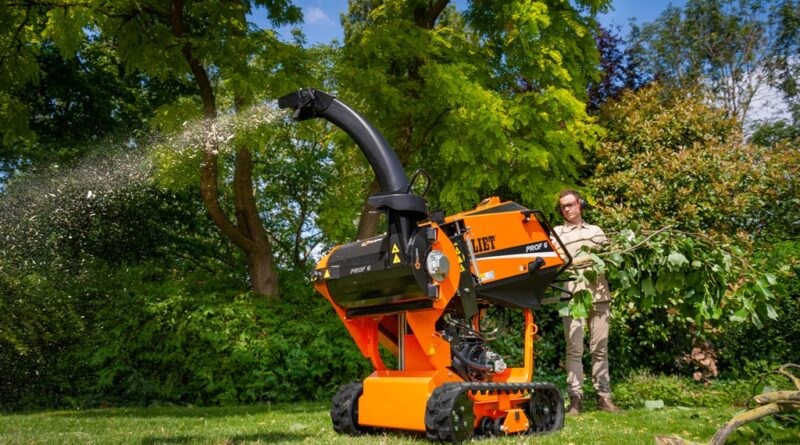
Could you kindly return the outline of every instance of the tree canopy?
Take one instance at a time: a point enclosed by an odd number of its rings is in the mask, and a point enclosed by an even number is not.
[[[789,60],[784,55],[791,45],[790,28],[780,23],[792,22],[786,12],[792,5],[784,1],[690,0],[683,8],[670,6],[654,21],[634,30],[637,39],[635,47],[641,65],[652,78],[673,86],[698,89],[707,99],[712,100],[730,116],[741,122],[748,118],[754,98],[768,87],[770,75],[775,72],[771,67],[788,65],[778,60]],[[787,71],[777,76],[785,80]]]
[[[586,82],[597,75],[598,54],[591,35],[595,27],[594,15],[606,2],[578,2],[576,7],[564,2],[508,2],[499,7],[492,2],[472,1],[463,16],[445,1],[399,1],[369,2],[353,1],[344,19],[345,43],[336,73],[342,97],[357,104],[385,135],[408,170],[423,166],[434,176],[432,203],[454,212],[475,205],[483,195],[498,193],[541,205],[541,197],[554,194],[558,186],[576,175],[575,165],[582,160],[581,147],[591,145],[598,131],[583,106]],[[358,237],[364,237],[375,232],[376,218],[363,209]],[[377,182],[368,190],[377,192]],[[503,171],[503,180],[494,172]]]

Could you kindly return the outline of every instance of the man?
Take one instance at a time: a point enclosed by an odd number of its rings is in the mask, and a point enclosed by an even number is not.
[[[580,278],[585,270],[592,264],[586,252],[580,252],[583,247],[591,248],[598,247],[607,242],[604,232],[597,226],[587,224],[582,217],[582,210],[586,207],[586,203],[576,191],[567,189],[560,192],[557,208],[564,220],[564,224],[554,227],[554,231],[562,241],[573,260],[572,272],[580,279],[566,283],[567,291],[576,292],[586,289],[591,293],[593,305],[588,318],[590,340],[589,344],[592,357],[592,382],[599,396],[597,408],[609,412],[617,412],[620,410],[612,403],[608,359],[608,341],[611,297],[605,277],[600,275],[594,283],[587,283]],[[584,331],[585,320],[568,316],[563,318],[566,346],[566,363],[568,392],[570,404],[566,415],[575,415],[583,411],[583,396],[582,385],[584,377],[582,363]]]

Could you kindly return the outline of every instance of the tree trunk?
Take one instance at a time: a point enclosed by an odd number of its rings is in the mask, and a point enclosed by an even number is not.
[[[256,203],[252,180],[252,153],[247,147],[239,146],[236,153],[233,185],[235,209],[238,230],[254,242],[245,251],[252,288],[255,293],[272,299],[277,297],[278,289],[278,277],[274,265],[272,250],[272,244],[260,219]]]
[[[278,300],[278,295],[279,285],[277,272],[275,268],[271,250],[268,247],[264,250],[258,249],[253,252],[247,252],[246,256],[248,268],[248,272],[251,282],[252,291],[257,295],[263,296],[271,300]]]
[[[219,142],[211,137],[206,143],[203,153],[203,161],[200,174],[201,196],[205,207],[212,220],[219,230],[244,252],[246,259],[252,289],[255,294],[272,299],[277,298],[279,286],[277,272],[275,268],[271,242],[267,235],[257,209],[252,181],[252,156],[248,147],[238,147],[236,153],[233,186],[234,203],[237,225],[233,224],[220,205],[218,189],[218,162]],[[215,96],[206,69],[194,55],[190,43],[185,43],[181,51],[189,65],[200,93],[207,125],[211,124],[217,115]],[[170,22],[173,34],[181,40],[185,35],[185,26],[183,22],[183,0],[173,0],[170,7]],[[247,102],[240,97],[235,97],[236,110],[241,110]]]

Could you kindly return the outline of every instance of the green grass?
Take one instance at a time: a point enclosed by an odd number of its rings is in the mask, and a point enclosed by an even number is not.
[[[130,444],[153,445],[189,444],[264,444],[268,443],[295,444],[427,444],[423,437],[396,432],[354,438],[339,435],[332,431],[326,403],[291,404],[209,408],[178,407],[126,408],[51,411],[39,413],[0,415],[0,444]],[[617,415],[591,411],[575,418],[568,418],[563,431],[539,437],[517,436],[483,439],[474,442],[489,444],[620,444],[654,444],[654,435],[677,435],[693,441],[707,441],[721,424],[736,412],[737,408],[667,408],[659,411],[631,409]],[[772,438],[761,443],[786,444],[800,444],[800,428],[778,430]],[[727,443],[748,444],[758,439],[753,429],[747,428],[742,435],[738,433]]]

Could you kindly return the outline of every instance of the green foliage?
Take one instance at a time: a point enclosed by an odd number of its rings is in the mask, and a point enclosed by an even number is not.
[[[301,125],[285,120],[280,124],[273,124],[260,135],[254,135],[253,140],[260,148],[256,153],[256,174],[267,179],[259,190],[258,199],[267,226],[276,246],[276,258],[286,269],[305,270],[312,265],[312,251],[319,248],[327,240],[320,228],[324,226],[321,207],[326,197],[333,196],[331,191],[336,189],[337,178],[333,162],[335,146],[332,141],[331,127],[318,120]],[[348,198],[337,194],[339,206]]]
[[[38,337],[31,332],[15,332],[39,350],[34,351],[10,344],[7,330],[0,341],[4,354],[0,364],[6,372],[2,386],[14,390],[3,393],[1,404],[5,409],[41,406],[92,406],[99,403],[128,404],[175,403],[227,404],[328,398],[341,383],[364,377],[371,369],[326,301],[314,293],[303,276],[284,274],[284,294],[280,303],[270,304],[245,292],[240,281],[228,277],[201,272],[174,274],[153,265],[106,270],[82,284],[83,288],[54,292],[54,298],[65,300],[79,298],[83,303],[71,305],[74,312],[64,326],[48,325],[47,338]],[[45,306],[63,317],[70,313],[55,300]],[[27,386],[5,381],[6,377],[26,378]],[[50,324],[59,319],[52,314],[41,313]]]
[[[233,288],[217,278],[205,276],[171,277],[149,277],[135,270],[130,277],[115,277],[117,281],[144,282],[133,289],[116,296],[114,305],[104,305],[98,317],[97,331],[106,334],[89,342],[96,347],[86,349],[88,362],[99,371],[95,390],[100,397],[116,401],[150,403],[154,401],[208,404],[315,399],[328,396],[343,382],[363,376],[367,370],[366,363],[327,303],[310,289],[304,279],[282,277],[287,281],[280,305],[271,305]]]
[[[367,115],[398,153],[400,159],[409,171],[423,166],[435,177],[430,198],[432,206],[456,211],[471,207],[485,195],[500,193],[541,205],[548,193],[552,194],[561,180],[575,175],[575,162],[582,160],[581,147],[593,143],[599,130],[587,115],[582,101],[586,80],[594,77],[597,55],[591,35],[592,15],[607,2],[578,2],[578,6],[562,2],[473,2],[463,17],[451,6],[438,12],[430,3],[397,0],[377,3],[353,1],[344,22],[345,45],[336,67],[341,96]],[[504,170],[503,178],[493,173]]]
[[[45,15],[49,9],[45,6],[31,6],[27,8],[5,8],[4,14],[0,18],[0,83],[3,87],[4,101],[8,98],[7,94],[16,90],[27,82],[36,80],[40,74],[36,59],[42,40],[41,36],[44,32],[47,23]],[[3,118],[18,117],[4,115]],[[1,128],[9,128],[4,124]],[[29,46],[26,42],[34,43]]]
[[[79,309],[81,302],[62,294],[62,286],[40,273],[33,273],[4,258],[0,261],[0,342],[0,410],[18,409],[23,408],[30,409],[48,405],[48,398],[60,399],[77,395],[80,391],[74,384],[79,374],[74,367],[75,363],[64,359],[64,353],[81,340],[86,324]]]
[[[753,146],[743,142],[733,123],[718,110],[705,105],[700,97],[689,95],[669,98],[662,95],[663,87],[653,86],[626,95],[618,102],[608,105],[601,114],[601,121],[608,126],[608,135],[593,154],[594,173],[589,183],[602,207],[602,216],[605,227],[622,228],[631,220],[652,229],[669,224],[680,230],[705,233],[716,239],[735,240],[737,244],[746,245],[756,237],[774,233],[780,238],[790,238],[796,234],[798,188],[798,151],[789,144],[779,144],[769,148]]]
[[[675,376],[655,375],[647,373],[633,373],[622,381],[614,385],[614,401],[621,406],[628,408],[642,408],[646,400],[662,400],[666,406],[703,407],[737,406],[743,404],[751,395],[752,385],[751,381],[723,380],[715,381],[707,385],[695,382],[689,379]]]
[[[110,47],[109,43],[101,38],[83,38],[75,55],[66,56],[51,42],[42,43],[35,59],[40,71],[38,76],[12,88],[0,95],[7,95],[1,107],[14,122],[8,120],[2,128],[3,135],[0,171],[10,174],[32,170],[45,170],[49,167],[67,164],[95,149],[98,144],[113,146],[115,140],[123,139],[127,145],[147,141],[147,128],[142,124],[150,119],[156,107],[187,93],[187,85],[179,80],[159,81],[128,70]]]
[[[723,345],[730,345],[729,332],[759,332],[766,327],[792,324],[792,318],[780,311],[779,304],[786,304],[786,295],[793,295],[785,285],[794,281],[794,275],[780,272],[775,274],[754,270],[726,248],[707,238],[673,230],[645,231],[627,229],[619,233],[609,233],[610,243],[603,251],[594,254],[593,273],[605,274],[613,293],[610,345],[610,360],[614,377],[622,376],[629,372],[644,369],[665,373],[702,371],[707,369],[692,360],[684,360],[685,354],[697,346],[706,345],[709,341],[720,346],[718,355],[725,355],[726,365],[722,369],[725,376],[746,377],[746,373],[729,373],[730,369],[746,362],[745,358],[735,359]],[[791,361],[790,349],[760,349],[743,345],[760,343],[737,335],[735,339],[751,352],[753,360],[767,367],[779,362],[779,356]],[[560,325],[547,320],[547,311],[543,311],[545,331],[552,329],[541,345],[542,351],[561,350]],[[578,300],[562,305],[560,315],[585,316],[590,302],[582,292],[577,294]],[[791,341],[791,332],[774,329],[775,337],[770,341],[777,346]],[[558,369],[560,354],[543,356],[545,369]],[[781,265],[785,259],[775,261]]]
[[[220,269],[230,258],[201,212],[196,197],[169,194],[126,182],[131,179],[120,172],[130,173],[131,165],[111,162],[99,167],[97,162],[108,159],[102,156],[74,171],[66,170],[60,175],[30,175],[11,184],[0,201],[0,225],[3,229],[0,247],[0,367],[2,371],[0,405],[4,407],[28,407],[62,405],[87,396],[93,372],[77,355],[95,330],[95,318],[123,287],[135,288],[138,283],[115,279],[134,263],[155,263],[167,270]],[[99,169],[107,182],[99,180],[94,169]]]
[[[743,378],[760,374],[774,369],[779,365],[790,362],[795,363],[800,355],[800,346],[795,340],[800,333],[800,265],[797,255],[800,246],[796,240],[776,244],[772,250],[766,254],[773,263],[780,265],[785,264],[777,274],[780,290],[774,306],[776,318],[764,320],[763,328],[747,324],[732,324],[718,340],[720,368],[733,377]]]
[[[791,143],[794,141],[800,141],[800,126],[792,124],[786,121],[781,121],[761,123],[755,126],[754,130],[750,137],[750,143],[765,147],[772,147],[786,142]]]
[[[601,121],[608,127],[608,135],[594,153],[595,170],[591,182],[604,209],[603,216],[615,228],[624,227],[627,221],[637,221],[649,228],[671,224],[682,230],[710,232],[712,236],[733,236],[741,229],[753,230],[760,221],[757,214],[763,207],[765,196],[786,187],[782,180],[774,183],[770,175],[786,163],[780,156],[797,156],[792,150],[775,153],[741,143],[733,121],[726,119],[721,112],[703,103],[701,98],[689,95],[678,98],[664,98],[662,87],[652,86],[626,95],[618,102],[610,104],[601,112]]]
[[[565,302],[559,302],[557,307],[559,315],[563,317],[570,316],[574,318],[580,318],[584,319],[588,317],[591,310],[592,300],[592,294],[586,289],[575,292],[571,299]],[[582,273],[578,279],[580,281],[586,281]],[[588,272],[596,277],[596,273],[592,270],[587,271]]]
[[[136,1],[111,3],[80,1],[54,9],[14,5],[8,31],[0,32],[0,42],[9,41],[8,56],[26,60],[34,58],[48,45],[59,49],[52,54],[57,59],[80,59],[80,54],[75,54],[89,37],[101,42],[114,42],[108,55],[131,73],[141,74],[139,84],[145,87],[149,81],[178,83],[193,79],[191,94],[199,96],[194,103],[208,121],[219,116],[242,111],[255,102],[284,93],[290,86],[309,83],[312,77],[307,62],[312,61],[298,45],[283,43],[274,31],[258,29],[247,22],[248,14],[258,7],[274,26],[297,23],[302,17],[300,9],[288,1],[227,3],[183,2],[174,5],[160,4],[143,5]],[[206,165],[222,166],[221,172],[207,170],[200,176],[206,204],[215,223],[247,255],[252,284],[259,294],[270,295],[276,292],[278,281],[273,265],[271,242],[259,219],[259,211],[253,201],[251,184],[260,182],[252,176],[251,154],[257,147],[244,145],[244,141],[237,141],[235,161],[228,157],[220,162],[214,144],[198,144],[205,149]],[[218,178],[235,173],[236,179],[232,187],[235,212],[219,206]],[[176,107],[158,102],[168,111],[159,113],[160,125],[177,127],[176,122],[166,122],[167,118],[184,117],[186,113],[175,113]],[[116,99],[117,90],[105,95],[90,91],[83,96],[88,104],[105,103],[104,98]],[[41,34],[21,33],[35,19],[41,20]],[[8,165],[12,170],[22,161],[16,153]],[[126,114],[118,107],[112,110],[111,116]],[[251,221],[246,228],[241,221],[243,217]],[[19,137],[3,137],[16,143]],[[26,45],[31,46],[30,52],[19,48]],[[180,176],[169,170],[165,176]],[[165,162],[160,168],[166,169],[171,165]],[[29,76],[30,81],[35,84],[35,76]],[[238,223],[231,223],[234,213]],[[9,108],[1,107],[0,114]],[[181,168],[188,163],[179,162]],[[19,113],[27,110],[10,110]],[[178,180],[180,186],[187,184]]]
[[[728,320],[739,321],[748,320],[761,327],[763,320],[776,317],[773,306],[774,296],[770,289],[776,282],[776,276],[750,269],[748,264],[711,240],[676,231],[665,230],[646,234],[625,230],[613,237],[611,254],[602,254],[606,260],[593,266],[597,273],[605,272],[619,302],[635,320],[641,311],[646,318],[652,310],[666,310],[672,313],[677,322],[683,322],[703,329],[706,324],[718,325]]]

